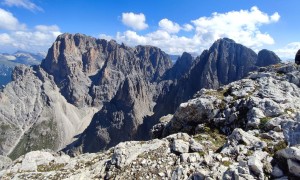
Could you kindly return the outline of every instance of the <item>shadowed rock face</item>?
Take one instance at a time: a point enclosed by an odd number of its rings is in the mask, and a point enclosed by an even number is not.
[[[166,72],[163,78],[165,79],[163,80],[170,80],[179,79],[189,71],[191,67],[194,60],[194,59],[191,54],[184,52],[177,60],[173,67],[167,71]]]
[[[277,64],[281,62],[280,58],[273,52],[265,49],[261,50],[258,54],[258,59],[256,65],[261,67],[266,66],[272,65],[273,64]]]
[[[209,50],[205,50],[200,56],[195,59],[193,64],[189,71],[186,75],[170,86],[158,100],[158,104],[155,110],[159,112],[159,116],[173,113],[179,105],[181,103],[193,97],[194,94],[202,88],[210,88],[215,89],[221,86],[243,78],[251,71],[257,70],[259,66],[263,66],[278,63],[279,59],[273,52],[267,51],[262,51],[259,56],[252,50],[240,44],[235,43],[232,39],[225,38],[216,41],[210,48]],[[269,58],[263,61],[263,57]]]
[[[300,48],[296,54],[295,59],[295,63],[299,65],[300,63]]]

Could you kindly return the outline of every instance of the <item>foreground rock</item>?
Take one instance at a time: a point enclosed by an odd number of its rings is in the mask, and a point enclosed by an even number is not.
[[[85,154],[72,158],[67,155],[54,153],[43,151],[34,151],[22,156],[13,162],[6,170],[0,171],[0,176],[4,179],[80,179],[140,179],[193,179],[198,177],[215,179],[219,179],[225,177],[225,179],[231,179],[232,175],[246,178],[254,179],[258,177],[261,169],[265,167],[262,163],[266,156],[260,156],[262,151],[255,151],[253,154],[260,157],[252,163],[251,156],[247,164],[247,158],[237,161],[232,157],[225,154],[217,153],[210,150],[200,148],[196,151],[191,150],[193,146],[197,143],[199,147],[206,142],[201,142],[196,138],[183,133],[178,133],[160,140],[124,142],[109,150],[102,153],[90,154]]]
[[[216,90],[208,89],[204,89],[198,92],[195,98],[181,104],[175,113],[162,118],[160,123],[154,126],[152,130],[153,137],[165,137],[171,134],[181,132],[185,132],[189,134],[207,133],[218,132],[228,137],[224,146],[216,151],[228,156],[236,158],[240,164],[249,168],[242,168],[241,172],[246,172],[250,171],[257,179],[263,179],[267,177],[282,178],[288,176],[291,178],[300,177],[299,164],[299,152],[300,116],[299,112],[300,108],[299,104],[300,98],[300,70],[299,66],[292,64],[277,64],[279,65],[262,68],[257,72],[253,72],[245,79],[231,83]],[[211,138],[201,139],[217,143],[219,137],[214,133]],[[242,176],[247,179],[251,177]],[[289,144],[289,148],[285,149]]]

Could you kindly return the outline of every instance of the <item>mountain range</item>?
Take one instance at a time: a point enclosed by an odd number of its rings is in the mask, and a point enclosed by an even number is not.
[[[117,44],[114,40],[108,41],[94,38],[80,34],[63,34],[58,37],[49,50],[47,55],[40,65],[35,65],[30,67],[20,66],[15,68],[12,76],[14,81],[6,86],[1,94],[0,114],[2,115],[1,129],[4,134],[1,139],[0,153],[15,158],[29,151],[49,148],[57,151],[63,148],[67,151],[76,153],[95,152],[111,147],[126,140],[145,139],[150,139],[149,132],[152,126],[158,122],[159,117],[175,111],[179,104],[189,99],[201,88],[216,88],[220,86],[245,77],[249,71],[256,70],[260,66],[280,62],[279,58],[271,52],[265,50],[259,53],[269,57],[269,59],[261,58],[252,50],[229,39],[221,39],[215,42],[210,49],[205,51],[198,57],[194,58],[189,53],[184,53],[173,66],[170,57],[158,48],[150,46],[137,46],[133,48],[122,44]]]
[[[297,157],[287,155],[290,149],[284,150],[286,144],[295,145],[299,143],[293,132],[293,127],[298,127],[295,121],[288,119],[297,117],[298,79],[297,66],[280,64],[281,61],[276,54],[268,50],[262,50],[258,53],[226,37],[215,41],[209,49],[202,52],[200,56],[195,57],[185,51],[173,65],[171,57],[157,47],[149,46],[130,47],[112,40],[108,41],[79,34],[70,34],[66,33],[59,36],[50,48],[40,65],[18,66],[13,70],[12,80],[0,93],[0,151],[3,161],[9,162],[9,158],[25,161],[39,157],[51,159],[57,164],[69,164],[68,160],[59,163],[55,153],[35,150],[48,149],[69,155],[61,155],[68,159],[72,156],[76,156],[73,160],[75,164],[86,155],[89,160],[96,158],[93,153],[103,152],[103,159],[96,162],[85,162],[97,165],[104,172],[97,178],[125,178],[130,175],[124,170],[137,158],[148,152],[147,158],[137,163],[143,166],[155,157],[170,158],[170,169],[178,167],[168,174],[167,169],[163,176],[157,171],[156,175],[181,179],[204,177],[216,178],[234,175],[234,168],[241,168],[236,176],[246,178],[284,177],[289,172],[291,177],[298,176],[296,170],[287,169],[280,175],[272,174],[272,168],[277,168],[282,171],[284,164],[279,159],[291,160],[292,163],[296,163]],[[205,161],[205,166],[200,166],[201,172],[188,174],[184,171],[192,171],[189,163],[200,162]],[[277,152],[276,147],[285,145],[282,151],[272,165],[266,158]],[[206,172],[211,165],[220,173],[213,176]],[[264,168],[268,161],[271,169],[267,174]],[[187,166],[179,167],[176,157]],[[272,139],[275,143],[266,145],[269,141],[261,139]],[[216,158],[224,165],[214,164]],[[18,167],[26,171],[27,164]],[[30,171],[40,171],[37,165]],[[152,154],[160,148],[161,154]],[[15,161],[11,168],[18,168]],[[82,168],[91,167],[85,163]],[[86,169],[87,177],[92,177]],[[50,161],[44,160],[48,166]],[[152,171],[151,167],[145,173]]]

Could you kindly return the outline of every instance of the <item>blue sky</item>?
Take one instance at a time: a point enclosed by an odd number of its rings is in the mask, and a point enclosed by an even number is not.
[[[300,25],[296,15],[299,11],[300,1],[295,0],[174,0],[78,0],[0,0],[0,52],[11,52],[22,50],[34,52],[47,51],[55,39],[57,35],[65,32],[74,33],[82,33],[99,38],[113,39],[131,46],[139,44],[148,44],[158,46],[168,53],[173,54],[180,54],[184,51],[199,54],[216,40],[223,37],[228,37],[257,51],[264,48],[275,51],[283,59],[292,59],[297,50],[300,49]]]

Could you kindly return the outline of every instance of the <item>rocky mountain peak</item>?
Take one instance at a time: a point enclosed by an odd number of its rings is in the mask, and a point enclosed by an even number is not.
[[[256,65],[261,67],[266,66],[272,65],[273,64],[277,64],[281,62],[280,58],[273,52],[265,49],[264,49],[260,51],[259,50],[258,57]]]
[[[299,65],[300,63],[300,49],[299,49],[296,54],[295,57],[295,63]]]
[[[140,61],[150,61],[151,63],[149,67],[143,67],[143,69],[147,69],[148,72],[149,70],[151,74],[153,74],[151,81],[155,81],[162,77],[166,70],[170,68],[172,65],[169,55],[168,55],[159,48],[152,46],[146,45],[148,46],[137,46],[135,49],[136,56],[142,60]],[[146,65],[149,63],[145,63]],[[147,72],[144,73],[148,74]]]
[[[160,79],[167,69],[171,68],[172,64],[168,55],[158,48],[151,46],[139,46],[132,48],[123,44],[119,45],[116,41],[112,40],[108,41],[102,39],[98,39],[81,34],[70,34],[66,33],[59,36],[48,51],[48,55],[42,63],[41,66],[46,72],[53,76],[56,83],[60,89],[63,96],[71,103],[81,107],[86,105],[91,106],[101,106],[105,102],[110,100],[115,94],[118,87],[128,74],[137,74],[152,82]]]
[[[169,80],[179,79],[184,75],[190,70],[193,63],[194,59],[192,55],[186,52],[184,52],[177,60],[171,69],[170,69],[165,73],[164,78],[165,79],[171,79]]]

